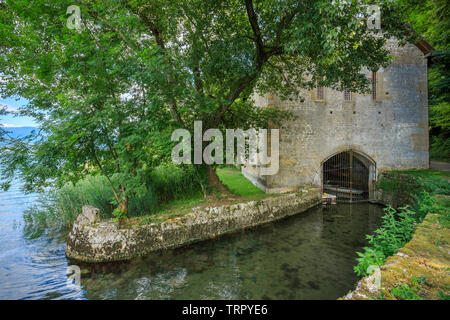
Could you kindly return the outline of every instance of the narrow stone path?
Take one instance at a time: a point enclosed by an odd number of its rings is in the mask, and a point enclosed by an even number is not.
[[[445,162],[431,161],[430,162],[430,169],[443,171],[447,171],[450,172],[450,163]]]

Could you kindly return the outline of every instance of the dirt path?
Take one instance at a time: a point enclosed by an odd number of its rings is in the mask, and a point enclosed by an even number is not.
[[[430,162],[430,169],[432,169],[437,170],[450,172],[450,163],[445,162],[431,161]]]

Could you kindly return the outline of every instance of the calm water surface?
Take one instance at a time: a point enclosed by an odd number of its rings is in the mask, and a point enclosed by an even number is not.
[[[252,230],[170,251],[155,254],[128,262],[97,265],[80,265],[82,271],[81,288],[67,282],[66,267],[71,264],[64,256],[64,242],[43,237],[35,240],[24,239],[22,212],[37,199],[35,195],[23,195],[16,187],[7,192],[0,192],[0,299],[335,299],[353,289],[358,278],[352,270],[356,262],[356,252],[366,245],[365,235],[374,231],[381,224],[382,208],[370,204],[338,205],[325,208],[317,207],[296,216]]]

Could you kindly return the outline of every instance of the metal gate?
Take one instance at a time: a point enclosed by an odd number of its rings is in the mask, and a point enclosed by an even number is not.
[[[369,168],[365,166],[363,162],[357,158],[352,150],[340,153],[332,157],[323,163],[323,192],[331,195],[335,195],[338,201],[347,201],[351,202],[369,200]]]

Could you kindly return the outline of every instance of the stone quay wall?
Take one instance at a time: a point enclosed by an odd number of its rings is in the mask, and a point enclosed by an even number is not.
[[[180,247],[191,243],[209,239],[278,220],[296,214],[303,212],[319,204],[321,200],[321,191],[317,188],[308,188],[295,193],[266,198],[258,201],[203,208],[194,208],[192,212],[180,217],[163,222],[140,225],[124,228],[120,228],[119,224],[111,221],[100,221],[98,209],[91,207],[85,207],[75,223],[67,239],[66,256],[71,259],[86,262],[103,262],[127,260],[155,251]]]

